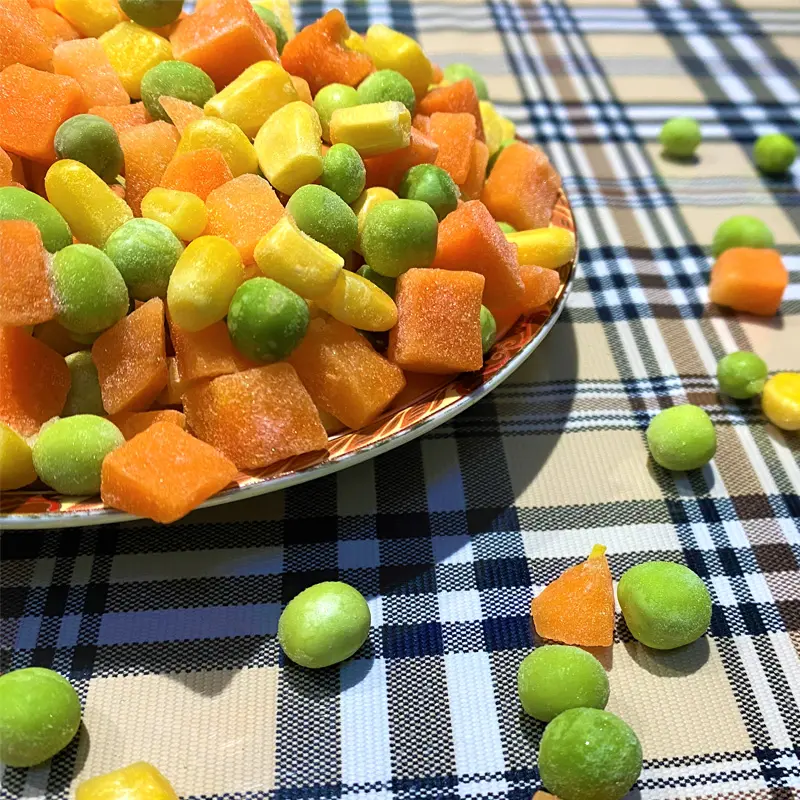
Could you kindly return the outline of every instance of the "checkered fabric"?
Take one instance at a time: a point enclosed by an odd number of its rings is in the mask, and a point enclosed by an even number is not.
[[[494,100],[522,135],[544,145],[561,174],[575,211],[582,249],[578,279],[563,318],[527,365],[484,401],[431,435],[350,470],[272,496],[208,510],[168,528],[143,523],[51,532],[6,532],[2,537],[2,670],[42,664],[71,677],[85,707],[80,738],[50,764],[34,770],[4,770],[0,798],[68,797],[79,780],[143,758],[159,766],[184,798],[430,800],[529,798],[538,786],[537,749],[543,726],[522,713],[516,695],[516,667],[534,645],[528,610],[532,596],[598,542],[606,543],[615,580],[631,565],[658,558],[685,563],[703,577],[714,599],[710,636],[676,652],[653,652],[632,641],[622,621],[605,659],[611,683],[610,710],[627,719],[642,740],[645,764],[638,788],[642,798],[722,797],[785,800],[800,796],[800,441],[764,423],[756,403],[734,403],[715,394],[714,364],[726,351],[753,349],[775,370],[800,370],[800,166],[787,178],[766,180],[754,168],[750,146],[759,134],[780,130],[800,140],[800,6],[796,0],[559,2],[349,0],[343,5],[354,29],[379,21],[416,35],[436,62],[470,61],[486,76]],[[793,279],[778,317],[764,321],[708,307],[709,244],[717,223],[735,213],[752,213],[769,223]],[[368,596],[373,618],[369,644],[339,669],[307,671],[285,663],[275,637],[280,608],[303,587],[330,578],[348,581]],[[643,430],[657,410],[686,401],[705,407],[716,423],[720,446],[714,463],[693,474],[668,474],[648,462]],[[681,113],[701,120],[705,136],[697,163],[687,166],[663,160],[656,136],[665,119]],[[309,1],[298,10],[304,25],[335,4]]]

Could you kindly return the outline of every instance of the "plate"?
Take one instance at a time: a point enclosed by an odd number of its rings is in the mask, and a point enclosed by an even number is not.
[[[426,433],[443,424],[484,397],[519,368],[542,342],[562,312],[573,282],[578,254],[576,246],[575,259],[560,269],[561,284],[558,293],[549,306],[517,321],[508,333],[494,346],[481,371],[457,376],[418,376],[401,394],[401,406],[388,410],[373,424],[357,431],[349,430],[329,437],[329,451],[304,454],[259,470],[239,473],[231,486],[206,501],[201,509],[261,495],[321,477],[377,456]],[[35,487],[5,492],[0,499],[0,529],[48,529],[111,523],[132,520],[135,516],[106,507],[98,497],[70,497]],[[568,199],[561,191],[550,222],[577,233]]]

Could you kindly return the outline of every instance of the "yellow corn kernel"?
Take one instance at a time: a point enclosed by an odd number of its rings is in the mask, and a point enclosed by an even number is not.
[[[191,122],[184,129],[177,150],[178,154],[205,148],[217,149],[222,154],[234,177],[247,173],[258,173],[258,160],[252,143],[237,125],[218,118],[210,117]]]
[[[192,241],[202,234],[207,225],[208,219],[207,211],[204,201],[197,196],[188,192],[157,187],[150,190],[141,201],[141,212],[143,217],[160,222],[167,227],[180,239],[184,241]]]
[[[96,38],[108,31],[124,19],[118,6],[113,0],[55,0],[56,11],[75,27],[83,36]]]
[[[346,48],[356,52],[367,53],[366,44],[363,36],[352,30],[343,43]]]
[[[486,143],[490,156],[497,152],[503,139],[503,129],[500,116],[491,102],[487,101],[480,101],[479,105]]]
[[[262,6],[271,10],[277,15],[289,39],[294,37],[296,33],[296,28],[291,8],[288,0],[252,0],[253,4]]]
[[[123,224],[133,218],[133,213],[125,201],[113,192],[105,182],[83,163],[68,159],[54,162],[45,175],[45,191],[50,202],[61,214],[67,222],[73,234],[80,242],[102,248],[110,235]]]
[[[762,408],[769,421],[777,427],[784,430],[793,431],[800,430],[800,373],[783,372],[775,375],[768,380],[764,386],[762,394]]]
[[[21,436],[4,423],[0,422],[0,490],[10,490],[23,487],[35,481],[37,476],[33,466],[31,447]]]
[[[327,296],[315,299],[318,306],[339,321],[362,330],[375,331],[385,331],[391,329],[397,322],[398,315],[397,308],[392,298],[375,284],[354,272],[342,270],[332,291]]]
[[[410,142],[411,118],[409,111],[402,103],[395,101],[389,101],[336,109],[333,114],[330,123],[330,138],[332,144],[345,143],[354,147],[362,157],[376,156],[397,150],[408,146]]]
[[[516,128],[514,123],[510,120],[502,115],[498,115],[499,122],[501,127],[501,141],[512,139],[516,138]]]
[[[571,231],[555,226],[505,234],[508,241],[517,245],[520,264],[537,266],[555,270],[572,260],[575,254],[575,236]]]
[[[177,795],[167,779],[153,766],[145,762],[137,762],[124,768],[91,778],[78,785],[75,800],[178,800]]]
[[[356,213],[358,225],[358,237],[355,249],[359,253],[361,252],[360,243],[361,236],[366,218],[368,214],[376,205],[389,200],[397,200],[398,196],[391,190],[385,187],[374,187],[366,189],[352,205],[352,209]]]
[[[204,109],[206,116],[218,117],[238,125],[249,138],[255,137],[259,129],[268,118],[282,106],[300,99],[289,74],[277,63],[270,61],[263,61],[252,65],[243,71],[235,80],[206,102]]]
[[[173,58],[171,45],[169,41],[155,33],[132,22],[122,22],[98,38],[114,70],[118,75],[127,93],[134,99],[141,99],[141,81],[145,73],[151,68],[162,62]]]
[[[313,183],[322,173],[322,129],[318,114],[314,108],[301,101],[288,104],[277,110],[263,125],[256,136],[254,144],[261,170],[272,185],[284,194],[291,194],[305,184]]]
[[[286,214],[259,242],[254,251],[255,261],[264,275],[284,285],[304,298],[311,299],[325,296],[331,292],[344,265],[343,258],[333,251],[300,231],[293,219]]]
[[[167,306],[172,319],[178,327],[190,332],[199,331],[224,318],[227,313],[232,297],[244,279],[244,270],[239,252],[233,244],[219,236],[201,236],[189,244],[179,258],[169,280],[167,295]]]
[[[364,42],[367,51],[378,70],[387,69],[394,69],[408,79],[418,97],[424,95],[432,81],[433,73],[431,64],[418,43],[411,38],[382,24],[375,24],[368,28]]]

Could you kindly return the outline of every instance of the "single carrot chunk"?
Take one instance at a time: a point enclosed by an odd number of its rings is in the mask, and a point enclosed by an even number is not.
[[[141,201],[150,190],[159,185],[167,166],[175,154],[179,140],[178,132],[174,126],[164,121],[157,121],[148,124],[129,128],[120,135],[120,143],[125,159],[126,200],[137,217],[141,215]]]
[[[779,309],[789,278],[787,270],[778,252],[770,249],[740,248],[730,248],[721,254],[712,267],[709,294],[710,301],[740,311],[762,316],[773,316]]]
[[[97,39],[90,38],[64,42],[56,47],[53,54],[53,68],[56,73],[74,78],[81,85],[87,105],[92,106],[98,105],[127,106],[130,102],[130,98],[124,88],[122,82],[112,66],[103,47]]]
[[[181,412],[171,409],[138,412],[123,411],[113,415],[108,418],[122,433],[127,441],[156,423],[167,423],[179,426],[180,428],[185,429],[186,425],[185,415]]]
[[[81,38],[80,32],[58,13],[48,8],[42,7],[38,7],[33,9],[34,14],[50,44],[50,46],[54,48],[62,42]]]
[[[166,422],[157,422],[108,455],[103,462],[101,476],[101,498],[106,505],[140,516],[148,517],[158,522],[168,523],[179,519],[230,483],[237,472],[235,465],[212,447],[186,433],[180,426]]]
[[[406,147],[381,155],[365,158],[364,163],[366,170],[366,188],[381,187],[386,187],[395,191],[399,186],[407,170],[416,165],[435,162],[439,149],[439,145],[426,135],[412,127],[410,135],[410,144]]]
[[[468,173],[465,182],[459,186],[463,198],[467,200],[472,200],[479,199],[484,185],[489,157],[489,151],[485,143],[477,139],[473,143]]]
[[[476,139],[476,126],[474,117],[466,113],[450,113],[436,112],[431,116],[430,129],[430,138],[437,143],[439,148],[434,164],[449,173],[456,184],[462,185],[466,182],[470,172],[474,143]]]
[[[517,142],[502,150],[486,180],[481,198],[495,219],[509,223],[519,231],[548,227],[561,184],[561,179],[550,163],[546,155],[540,148]]]
[[[537,634],[544,639],[582,647],[609,646],[613,645],[614,621],[614,599],[611,573],[606,559],[604,546],[596,544],[586,561],[568,569],[533,599],[531,606],[531,613]]]
[[[90,107],[88,113],[104,118],[112,125],[119,137],[128,129],[154,122],[141,101],[125,106],[96,106]]]
[[[220,150],[208,148],[202,148],[184,153],[176,153],[167,166],[160,182],[160,187],[181,191],[190,192],[205,201],[212,191],[232,180],[233,176]]]
[[[267,60],[279,62],[274,32],[259,17],[248,0],[214,0],[178,22],[170,38],[174,57],[179,60],[186,61],[204,70],[215,81],[218,91],[243,72],[245,68],[259,61]]]
[[[197,332],[189,332],[181,329],[169,318],[170,334],[175,352],[176,366],[181,383],[188,385],[198,380],[212,378],[250,368],[256,366],[245,359],[236,349],[231,341],[226,322],[222,319]]]
[[[0,187],[10,186],[15,183],[14,172],[14,164],[10,156],[0,147]]]
[[[53,319],[56,314],[56,308],[49,280],[44,248],[39,229],[35,224],[26,220],[0,220],[0,311],[0,325],[12,325],[21,326],[38,324]]]
[[[25,437],[35,434],[44,422],[59,414],[63,408],[71,382],[69,370],[63,357],[20,327],[0,327],[0,420]]]
[[[437,112],[452,113],[467,113],[473,116],[476,122],[476,137],[485,142],[482,119],[478,97],[473,82],[467,78],[450,85],[433,89],[424,97],[419,102],[416,110],[418,114],[430,116]]]
[[[176,98],[165,96],[160,96],[159,102],[181,135],[185,128],[192,122],[201,119],[205,116],[202,109],[190,102]]]
[[[0,70],[14,64],[21,64],[41,69],[46,69],[53,53],[50,41],[29,4],[24,0],[1,0],[0,5]]]
[[[430,137],[430,116],[419,114],[415,114],[412,120],[412,127],[415,128],[425,135]]]
[[[307,81],[312,95],[316,95],[322,87],[331,83],[339,83],[355,87],[375,69],[369,55],[349,49],[343,45],[350,32],[344,16],[340,10],[334,8],[312,24],[305,27],[285,45],[280,62],[290,74],[298,76]]]
[[[184,396],[184,408],[190,430],[197,436],[220,450],[241,469],[264,467],[293,456],[327,448],[327,436],[314,403],[291,365],[282,362],[216,378],[209,382],[190,386]]]
[[[85,107],[83,93],[78,83],[73,78],[41,71],[19,64],[14,64],[5,68],[0,75],[0,146],[9,152],[37,161],[48,163],[55,160],[54,139],[58,127],[67,119],[83,111]]]
[[[122,411],[146,411],[168,383],[165,341],[164,302],[159,298],[152,298],[102,334],[95,342],[92,348],[92,357],[97,367],[104,409],[111,415]]]

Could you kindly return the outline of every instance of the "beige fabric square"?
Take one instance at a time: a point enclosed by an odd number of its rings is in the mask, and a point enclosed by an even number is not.
[[[800,234],[784,211],[779,206],[773,205],[712,207],[704,206],[683,205],[679,206],[687,225],[696,241],[702,245],[710,245],[716,228],[723,222],[734,215],[752,215],[764,221],[770,228],[778,245],[800,244]]]
[[[773,35],[771,39],[778,49],[789,59],[800,65],[800,36],[789,36]],[[797,9],[796,0],[787,0],[791,5],[792,8]]]
[[[83,717],[85,728],[80,741],[77,763],[82,765],[73,782],[73,790],[79,781],[143,759],[163,769],[179,796],[219,795],[239,792],[272,790],[275,783],[275,746],[278,667],[165,675],[143,675],[96,678],[90,682]],[[120,698],[124,698],[125,710],[120,709]]]
[[[677,60],[667,39],[660,35],[646,34],[642,35],[605,33],[587,35],[585,39],[595,56],[601,59],[643,56],[652,59],[673,59]]]
[[[660,142],[648,142],[645,147],[656,170],[666,178],[693,180],[716,178],[744,177],[757,179],[761,188],[759,175],[742,147],[734,142],[717,142],[701,145],[697,152],[698,157],[695,162],[673,160],[662,157],[662,147]]]
[[[650,75],[646,76],[638,75],[610,75],[608,79],[619,101],[623,103],[656,102],[683,103],[705,103],[706,99],[701,89],[691,77],[685,74],[675,74],[673,75]]]
[[[645,760],[665,759],[683,756],[701,755],[713,752],[726,753],[745,751],[752,747],[724,669],[720,655],[712,638],[704,637],[693,644],[673,651],[653,651],[636,642],[615,645],[613,649],[613,665],[609,672],[610,698],[607,710],[619,715],[632,726],[641,741]]]
[[[739,318],[739,322],[746,335],[752,350],[765,360],[771,371],[800,371],[800,316],[788,314],[780,318],[779,325],[768,324],[750,317],[743,316]]]
[[[519,103],[522,99],[522,95],[517,78],[512,73],[500,74],[502,75],[482,74],[486,82],[489,95],[493,102],[498,103]]]
[[[446,55],[457,55],[460,60],[468,61],[470,56],[491,55],[504,55],[504,48],[500,33],[496,30],[484,32],[473,32],[449,30],[421,31],[417,38],[423,49],[430,59],[435,62],[440,57]]]
[[[582,505],[663,498],[661,490],[647,469],[648,452],[641,435],[638,431],[624,430],[594,430],[577,432],[544,434],[534,436],[503,437],[503,443],[517,506],[544,507]],[[551,454],[537,472],[533,472],[531,450],[534,446]]]

